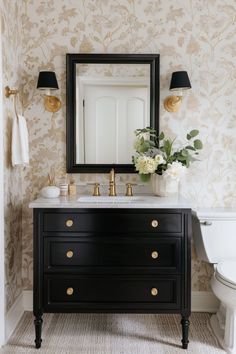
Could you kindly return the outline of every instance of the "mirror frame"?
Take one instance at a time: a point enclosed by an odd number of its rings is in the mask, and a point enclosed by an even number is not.
[[[116,63],[121,64],[150,64],[150,126],[156,129],[159,134],[159,119],[160,91],[159,87],[160,75],[160,54],[72,54],[68,53],[66,56],[66,161],[67,173],[109,173],[112,167],[118,173],[137,173],[133,164],[77,164],[76,161],[76,64],[81,63],[105,64],[106,63],[112,64]]]

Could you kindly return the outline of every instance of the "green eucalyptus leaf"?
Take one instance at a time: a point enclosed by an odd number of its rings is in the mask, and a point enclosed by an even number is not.
[[[159,136],[159,140],[163,140],[165,136],[163,132],[161,132]]]
[[[190,131],[189,136],[190,134],[192,138],[197,136],[199,134],[199,130],[195,130],[197,129]]]
[[[195,149],[199,150],[203,148],[203,144],[202,144],[201,140],[197,139],[195,140],[194,141],[194,145]]]
[[[181,155],[177,157],[177,160],[181,161],[181,162],[186,160],[186,157],[185,156],[181,156]]]
[[[171,153],[172,144],[171,143],[169,139],[168,139],[164,141],[164,145],[162,146],[164,146],[164,150],[167,156],[169,157]]]
[[[196,150],[193,146],[189,145],[188,145],[184,148],[186,149],[194,151]]]
[[[192,137],[190,134],[187,134],[187,140],[190,140]]]
[[[185,149],[184,148],[181,152],[183,157],[184,155],[185,157],[189,155],[189,152]]]
[[[139,151],[142,153],[147,152],[149,150],[150,146],[149,142],[148,141],[144,141],[140,147]]]

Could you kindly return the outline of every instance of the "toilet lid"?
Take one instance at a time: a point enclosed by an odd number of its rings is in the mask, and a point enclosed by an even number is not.
[[[217,266],[216,271],[216,275],[220,278],[221,278],[228,283],[229,283],[229,287],[231,284],[235,289],[236,283],[236,260],[228,260],[230,261],[226,261],[220,262]]]

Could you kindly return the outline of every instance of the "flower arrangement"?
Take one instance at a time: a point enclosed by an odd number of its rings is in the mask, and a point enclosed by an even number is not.
[[[187,134],[186,138],[188,142],[185,146],[175,150],[173,146],[175,141],[165,137],[164,133],[162,131],[158,137],[156,130],[149,127],[145,127],[147,128],[135,130],[136,139],[134,143],[134,147],[136,151],[136,155],[133,158],[133,162],[137,171],[139,172],[140,176],[143,181],[148,181],[151,175],[155,173],[168,177],[179,180],[185,169],[189,167],[192,162],[198,160],[193,156],[198,154],[198,150],[202,150],[203,146],[202,141],[196,138],[199,133],[196,129],[192,130]]]

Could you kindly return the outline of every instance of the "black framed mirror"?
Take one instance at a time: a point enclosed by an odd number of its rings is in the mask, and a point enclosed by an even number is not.
[[[132,162],[132,156],[134,152],[133,143],[135,138],[134,129],[150,126],[154,128],[159,132],[159,54],[66,54],[66,76],[67,129],[66,133],[67,153],[67,173],[108,173],[113,167],[117,173],[132,173],[136,172]]]

